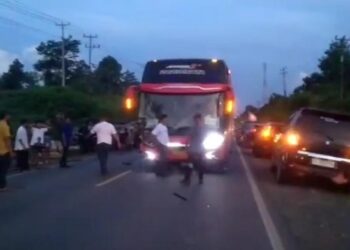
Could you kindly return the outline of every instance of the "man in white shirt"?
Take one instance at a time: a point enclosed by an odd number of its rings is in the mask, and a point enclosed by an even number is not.
[[[153,128],[152,134],[156,139],[157,143],[157,147],[159,155],[158,163],[155,167],[155,171],[157,175],[163,175],[165,170],[165,166],[167,157],[167,144],[169,143],[169,139],[168,130],[166,126],[166,123],[167,115],[164,114],[160,116],[159,121],[159,122],[154,129]]]
[[[27,120],[22,120],[16,134],[15,141],[15,148],[17,159],[17,167],[20,171],[24,171],[29,170],[29,142],[28,133],[27,128],[28,130],[28,124]]]
[[[45,134],[48,130],[48,127],[44,124],[42,122],[38,121],[39,122],[36,122],[32,129],[32,137],[30,143],[30,145],[33,151],[32,160],[33,165],[38,168],[39,164],[44,164],[45,161],[43,152],[45,148],[45,144],[44,140]]]
[[[112,145],[113,141],[113,138],[117,143],[119,148],[121,147],[121,143],[120,142],[119,137],[115,128],[112,124],[106,121],[106,118],[103,117],[91,130],[91,134],[96,134],[97,140],[97,144],[96,149],[98,158],[100,163],[100,167],[101,173],[102,175],[106,175],[108,173],[107,168],[108,153]]]

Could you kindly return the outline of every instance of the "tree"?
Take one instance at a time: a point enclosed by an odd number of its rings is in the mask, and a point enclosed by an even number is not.
[[[334,41],[332,41],[329,48],[325,53],[325,55],[321,58],[319,63],[319,67],[323,76],[327,82],[335,84],[339,83],[341,70],[341,59],[343,56],[344,62],[343,60],[345,70],[344,75],[345,82],[348,84],[350,83],[350,48],[348,40],[345,36],[340,38],[336,37]]]
[[[44,79],[45,85],[50,86],[59,86],[61,82],[61,64],[62,50],[61,52],[62,41],[48,40],[50,41],[40,43],[40,45],[36,48],[38,53],[42,57],[33,67],[38,71],[42,73]],[[65,60],[66,74],[67,84],[70,84],[79,61],[78,61],[80,41],[72,39],[71,35],[70,37],[66,38],[64,42],[65,46]]]
[[[94,88],[93,83],[94,85],[94,77],[91,71],[89,65],[83,60],[81,60],[76,63],[74,71],[71,79],[71,87],[72,87],[76,90],[77,90],[88,93],[93,93]]]
[[[129,86],[137,84],[139,84],[139,82],[136,76],[135,77],[135,73],[128,70],[124,71],[121,76],[120,88],[119,88],[122,92],[126,90]]]
[[[96,86],[98,91],[102,93],[116,93],[121,82],[122,70],[122,66],[115,58],[111,56],[106,56],[108,57],[103,58],[99,64],[95,72],[96,79],[98,85]]]
[[[15,59],[9,67],[9,68],[8,72],[4,73],[2,77],[1,86],[2,89],[13,90],[21,89],[26,79],[26,76],[23,69],[24,67],[22,63],[17,59]]]

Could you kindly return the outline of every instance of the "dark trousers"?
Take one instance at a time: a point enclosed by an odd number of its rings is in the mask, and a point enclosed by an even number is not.
[[[188,167],[185,171],[185,176],[184,180],[189,182],[191,180],[193,169],[197,172],[199,180],[201,181],[203,180],[204,172],[204,164],[203,155],[201,154],[193,154],[190,156],[190,160],[193,166],[193,168]]]
[[[161,144],[160,144],[158,145],[157,146],[158,156],[158,160],[157,160],[155,165],[154,168],[155,173],[160,176],[165,176],[167,173],[167,161],[168,151],[167,147]]]
[[[11,163],[11,159],[10,154],[6,154],[4,155],[0,155],[0,189],[3,188],[5,188],[7,185],[6,175]]]
[[[62,154],[60,162],[60,167],[67,167],[68,165],[67,166],[67,161],[69,150],[69,145],[65,145],[61,144],[63,145],[62,150]]]
[[[27,170],[29,170],[29,151],[27,150],[18,150],[20,151],[16,151],[17,161],[17,168],[22,171]]]
[[[108,154],[111,147],[111,145],[106,143],[100,143],[99,145],[98,143],[96,147],[97,155],[100,165],[100,170],[102,175],[108,174],[107,173],[107,168]]]

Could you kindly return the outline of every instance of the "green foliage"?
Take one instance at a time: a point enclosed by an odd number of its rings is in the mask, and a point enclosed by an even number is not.
[[[9,67],[9,68],[8,72],[4,73],[2,76],[1,85],[1,89],[10,90],[12,90],[21,89],[26,80],[26,76],[23,69],[24,65],[17,59],[15,59]]]
[[[261,107],[257,113],[260,120],[271,120],[282,121],[287,119],[291,113],[302,107],[312,107],[341,112],[349,112],[350,108],[350,48],[348,40],[346,37],[336,37],[328,49],[319,61],[319,66],[320,72],[315,72],[305,78],[302,85],[294,90],[294,93],[290,96],[286,98],[275,94],[272,95],[268,103]],[[344,69],[344,81],[346,85],[345,92],[346,97],[343,101],[340,97],[340,87],[341,63],[343,63]]]
[[[116,93],[117,87],[120,83],[121,82],[122,70],[122,66],[115,58],[111,56],[106,56],[108,57],[103,58],[99,64],[96,70],[95,75],[98,85],[96,86],[96,90],[101,93]]]
[[[34,66],[35,69],[43,74],[44,81],[46,86],[59,86],[61,81],[61,75],[62,41],[50,40],[46,42],[41,42],[39,46],[37,47],[37,51],[41,58]],[[67,84],[70,84],[74,78],[75,71],[79,65],[78,57],[80,52],[79,47],[81,43],[80,41],[72,39],[72,37],[67,37],[64,42],[65,46],[65,60],[66,74]]]
[[[97,118],[102,114],[108,115],[115,120],[120,119],[121,102],[121,98],[117,96],[112,96],[96,97],[73,90],[69,88],[49,87],[42,87],[25,90],[15,91],[6,91],[0,93],[0,107],[11,114],[14,119],[29,118],[27,119],[34,120],[38,119],[45,120],[56,115],[56,113],[61,112],[66,114],[76,121],[82,120],[88,118]]]

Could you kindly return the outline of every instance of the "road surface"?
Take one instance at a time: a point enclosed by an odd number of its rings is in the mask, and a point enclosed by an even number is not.
[[[266,160],[255,160],[248,154],[234,150],[226,174],[206,174],[204,185],[199,185],[194,177],[191,187],[182,186],[179,182],[181,177],[176,171],[164,178],[158,178],[141,168],[140,155],[135,152],[115,154],[110,159],[110,175],[104,178],[99,176],[97,161],[93,157],[74,163],[73,169],[49,169],[10,176],[9,181],[11,190],[5,193],[0,193],[0,250],[41,249],[59,250],[66,249],[107,249],[147,249],[158,250],[213,249],[217,250],[248,249],[349,249],[350,241],[347,232],[350,228],[347,214],[340,215],[344,211],[349,211],[350,205],[346,194],[325,190],[321,187],[278,186],[274,182]],[[330,214],[337,207],[337,219],[329,222]],[[323,201],[324,197],[332,201],[331,205]],[[338,229],[336,234],[332,229]]]

